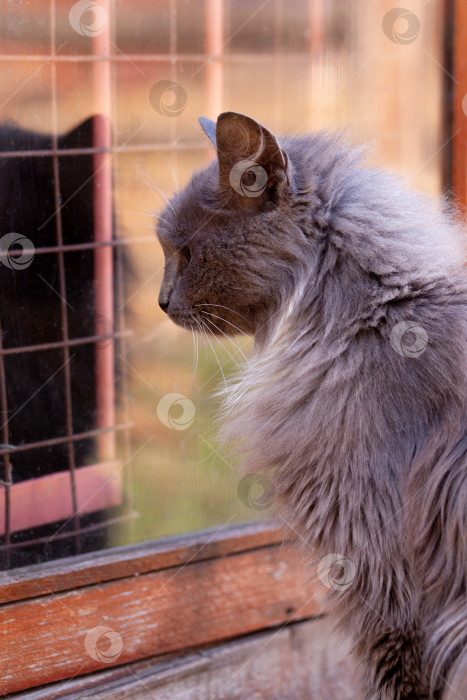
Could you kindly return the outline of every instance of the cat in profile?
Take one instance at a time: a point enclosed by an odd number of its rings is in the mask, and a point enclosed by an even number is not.
[[[325,133],[279,138],[248,116],[227,111],[214,122],[202,118],[201,124],[217,150],[217,158],[193,177],[185,189],[174,196],[160,219],[157,232],[167,261],[158,303],[177,325],[222,336],[242,332],[255,336],[254,357],[224,389],[221,438],[238,453],[247,472],[270,475],[279,513],[315,562],[320,579],[328,581],[327,608],[338,626],[350,635],[363,668],[364,698],[382,700],[467,697],[467,287],[460,217],[443,201],[411,191],[393,175],[362,165],[362,151],[348,146],[340,136]]]

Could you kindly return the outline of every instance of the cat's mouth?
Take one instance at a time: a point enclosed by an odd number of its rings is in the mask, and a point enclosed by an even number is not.
[[[214,324],[204,317],[202,313],[195,313],[191,315],[192,329],[199,332],[202,335],[215,335],[220,334],[218,328]]]
[[[239,334],[247,335],[253,331],[246,325],[246,316],[228,306],[220,304],[203,302],[197,305],[196,313],[192,316],[195,320],[196,324],[201,326],[203,332],[216,336],[230,337]]]

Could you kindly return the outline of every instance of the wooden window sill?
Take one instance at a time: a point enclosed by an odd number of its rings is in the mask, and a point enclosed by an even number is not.
[[[2,692],[13,692],[153,656],[218,642],[313,616],[321,611],[319,601],[324,591],[322,584],[311,584],[311,577],[291,545],[283,543],[283,533],[277,526],[260,523],[254,523],[100,552],[4,574],[4,584],[0,590],[4,604],[0,609],[0,628],[3,636],[0,672],[3,679]],[[100,626],[110,628],[121,641],[121,652],[108,664],[91,656],[85,647],[88,632]],[[22,639],[20,655],[17,641]]]

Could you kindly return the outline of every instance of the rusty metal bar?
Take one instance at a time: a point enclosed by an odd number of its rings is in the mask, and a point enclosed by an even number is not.
[[[3,454],[4,470],[3,478],[5,506],[5,522],[4,520],[5,545],[9,547],[11,540],[10,520],[11,508],[11,498],[10,487],[12,483],[12,470],[10,458],[8,453]],[[0,404],[2,420],[1,432],[2,440],[7,444],[9,440],[8,417],[8,408],[4,359],[0,354]],[[0,351],[2,348],[2,337],[1,318],[0,321]],[[8,552],[7,556],[6,567],[10,568],[10,557]]]
[[[113,54],[110,59],[106,56],[86,55],[57,55],[50,57],[44,54],[31,55],[14,54],[8,55],[0,53],[0,61],[36,62],[41,61],[52,63],[89,63],[102,62],[119,63],[128,61],[146,63],[155,62],[170,63],[172,59],[179,63],[187,63],[205,62],[207,53],[201,54],[173,53],[175,54],[129,54],[123,55]],[[271,52],[258,53],[246,52],[244,53],[225,53],[221,55],[224,62],[239,63],[251,63],[251,61],[263,61],[270,64]],[[304,59],[304,53],[287,52],[281,57],[285,61],[295,62]],[[320,4],[320,14],[323,0],[317,0]],[[315,0],[309,0],[311,8]],[[322,31],[322,24],[319,29]]]
[[[324,47],[325,27],[324,21],[325,19],[325,15],[324,0],[308,0],[309,14],[309,38],[308,47],[311,54],[317,55],[322,53]]]
[[[123,154],[128,152],[161,151],[174,150],[178,151],[195,150],[200,149],[205,147],[204,142],[197,141],[195,142],[183,142],[171,145],[166,143],[138,144],[130,144],[123,146],[113,146],[102,148],[57,149],[21,151],[0,151],[0,158],[28,157],[33,156],[41,157],[54,155],[67,156],[106,153],[119,153]]]
[[[54,62],[59,63],[67,62],[72,63],[90,62],[91,63],[101,62],[108,63],[110,58],[105,54],[100,55],[96,54],[92,55],[57,55],[50,57],[44,54],[0,54],[0,60],[11,61],[29,61],[34,62],[43,61],[47,61],[47,64]],[[133,61],[148,62],[171,62],[167,54],[129,54],[125,55],[113,54],[110,59],[111,63],[120,62],[128,62],[130,57]],[[173,56],[178,61],[191,62],[202,61],[206,59],[206,54],[177,54]],[[99,4],[103,5],[105,3],[101,2]]]
[[[54,541],[82,535],[95,530],[106,528],[112,525],[120,523],[126,520],[133,520],[139,516],[139,513],[135,512],[129,512],[129,513],[119,516],[91,525],[85,527],[81,527],[77,533],[67,531],[58,533],[54,535]],[[18,548],[35,545],[44,545],[44,538],[37,538],[35,539],[16,541],[7,545],[0,545],[0,551],[6,550],[7,555],[9,555],[9,549]]]
[[[63,523],[60,528],[47,538],[48,543],[74,519],[74,510],[69,487],[69,470],[66,469],[58,472],[53,472],[34,479],[28,479],[15,483],[11,487],[11,500],[10,531],[15,533],[59,522]],[[101,511],[113,506],[120,506],[122,502],[122,464],[118,461],[108,461],[84,466],[76,471],[76,478],[78,501],[78,512],[82,515]],[[36,504],[47,502],[47,509],[38,508]],[[0,522],[3,521],[2,504],[0,500]],[[73,536],[77,542],[75,531],[71,531]],[[53,493],[53,499],[48,497]]]
[[[222,111],[223,75],[223,68],[222,64],[223,54],[223,0],[207,0],[206,7],[206,24],[205,28],[206,38],[206,51],[207,55],[212,57],[205,67],[206,72],[208,107],[209,116],[215,119]],[[206,60],[205,56],[202,60]]]
[[[72,436],[60,437],[19,445],[9,445],[6,447],[0,444],[0,455],[15,453],[20,452],[72,442],[74,442],[85,439],[95,437],[105,432],[112,431],[119,431],[133,427],[133,423],[129,421],[122,423],[107,427],[108,428],[95,429],[80,433],[76,433]]]
[[[65,390],[65,406],[66,430],[69,437],[73,436],[73,423],[71,389],[71,376],[68,325],[68,315],[66,297],[66,277],[64,259],[64,252],[57,252],[58,260],[62,341],[64,342],[63,350]],[[56,238],[58,246],[63,246],[63,232],[61,212],[61,202],[58,155],[53,155],[52,159],[53,165],[55,212]],[[73,513],[73,526],[75,531],[79,529],[79,524],[76,485],[74,444],[70,441],[68,445],[68,454]],[[52,111],[52,150],[58,150],[58,128],[56,64],[52,62],[51,67]],[[51,55],[55,53],[56,47],[55,43],[56,29],[56,0],[51,0],[50,7],[50,27]],[[79,550],[79,543],[77,538],[75,547]]]
[[[92,38],[93,55],[105,56],[108,60],[93,65],[94,110],[97,115],[94,121],[93,147],[104,152],[96,152],[93,157],[94,163],[93,195],[94,201],[94,242],[108,242],[113,240],[112,191],[112,162],[106,149],[111,148],[111,126],[110,122],[111,104],[111,0],[101,0],[100,4],[106,12],[107,22],[102,32]],[[105,428],[115,423],[114,341],[107,344],[96,344],[95,350],[96,366],[96,388],[97,422],[98,428]],[[98,335],[102,318],[114,328],[113,250],[110,246],[95,249],[94,265],[95,327]],[[98,439],[98,451],[99,459],[113,459],[115,455],[115,435],[111,432],[103,432]]]
[[[33,248],[26,248],[16,251],[0,251],[0,257],[16,257],[31,252],[35,254],[41,254],[61,252],[73,252],[81,250],[94,249],[101,247],[111,246],[114,247],[129,245],[133,243],[150,242],[157,242],[155,236],[141,236],[128,239],[115,239],[111,241],[95,242],[80,244],[53,246],[31,249]]]
[[[58,342],[53,342],[27,346],[8,348],[5,349],[0,346],[0,356],[12,355],[20,353],[31,352],[46,350],[59,349],[65,347],[65,341],[56,341]],[[117,332],[104,335],[87,337],[69,340],[67,344],[69,347],[104,341],[114,338],[133,335],[133,331],[130,329],[124,332]]]
[[[175,59],[174,61],[177,50],[177,0],[169,0],[169,48],[170,70],[170,76],[173,82],[177,82],[177,77],[178,67]],[[177,129],[174,118],[169,121],[169,139],[172,144],[176,139],[176,131]]]

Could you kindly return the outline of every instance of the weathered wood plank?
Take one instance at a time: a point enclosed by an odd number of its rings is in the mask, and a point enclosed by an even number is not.
[[[5,605],[0,608],[0,625],[1,641],[0,674],[3,693],[12,692],[76,675],[92,672],[107,665],[102,658],[113,664],[120,664],[159,654],[215,642],[278,625],[290,620],[310,617],[318,611],[319,587],[311,586],[304,567],[290,547],[275,546],[145,574],[71,591]],[[110,638],[103,636],[98,644],[88,635],[100,625],[111,629],[114,645],[109,651]]]
[[[165,656],[77,679],[17,695],[18,700],[66,700],[77,697],[84,698],[124,700],[200,700],[253,700],[257,698],[263,700],[359,700],[361,696],[356,665],[348,652],[348,646],[333,635],[327,619],[316,619],[257,634],[179,657]]]
[[[0,603],[29,598],[61,591],[70,590],[100,582],[126,577],[226,555],[279,543],[284,539],[284,533],[276,523],[255,522],[226,527],[179,536],[171,537],[140,544],[113,548],[109,550],[67,558],[56,562],[0,573]]]

